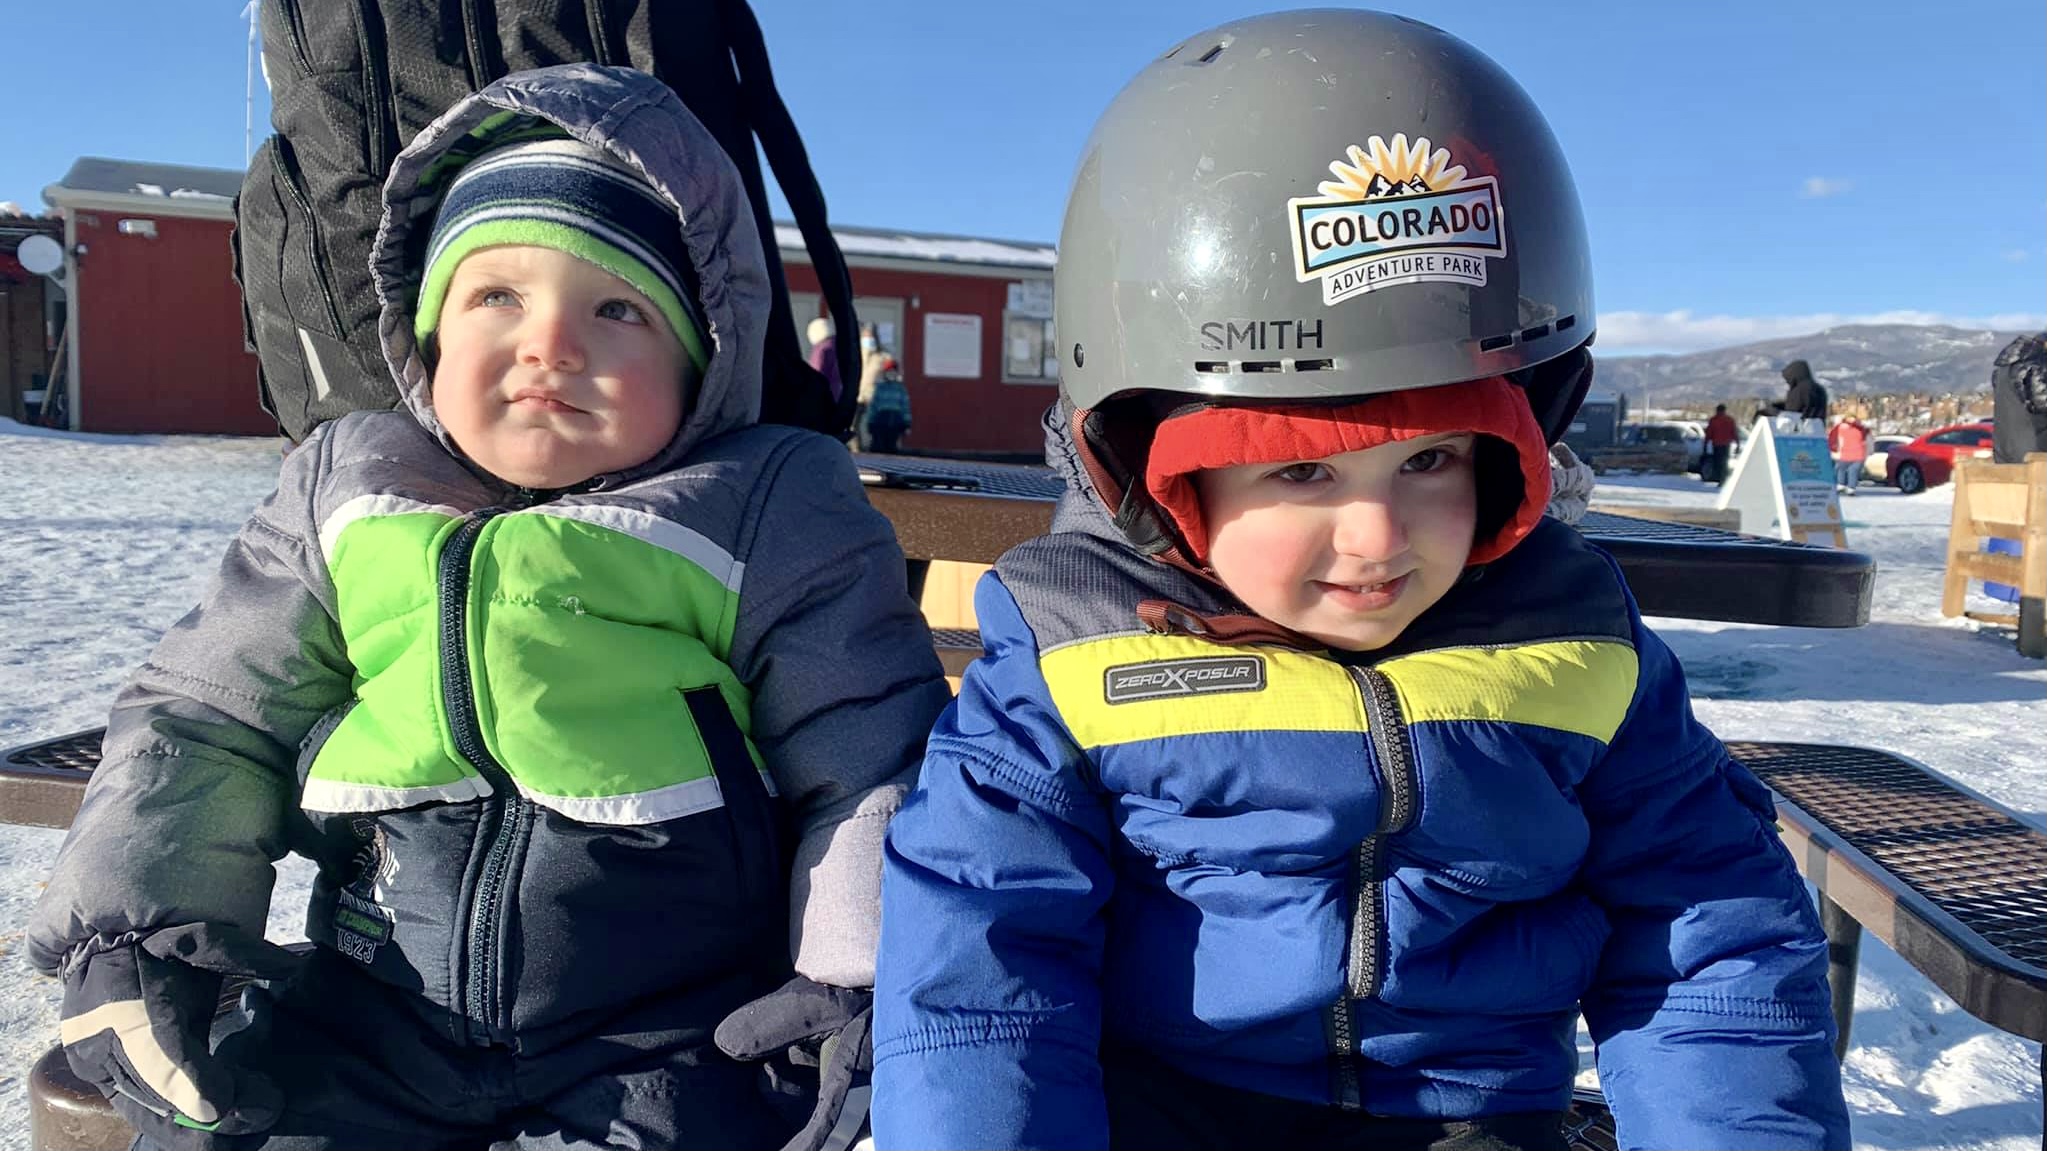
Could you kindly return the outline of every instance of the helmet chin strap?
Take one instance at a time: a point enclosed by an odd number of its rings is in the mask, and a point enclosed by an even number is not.
[[[1589,337],[1584,343],[1566,354],[1526,369],[1509,374],[1508,379],[1522,387],[1527,394],[1532,412],[1543,431],[1546,443],[1552,445],[1560,442],[1568,430],[1592,384],[1595,364],[1589,350],[1593,340]]]
[[[1128,459],[1133,444],[1118,445],[1119,438],[1129,438],[1133,429],[1119,426],[1118,415],[1126,421],[1133,417],[1127,412],[1105,413],[1099,409],[1071,410],[1071,443],[1096,497],[1119,530],[1140,553],[1212,581],[1213,575],[1191,560],[1191,551],[1172,520],[1145,489],[1141,478],[1142,458]],[[1145,428],[1136,438],[1139,442],[1150,433]]]

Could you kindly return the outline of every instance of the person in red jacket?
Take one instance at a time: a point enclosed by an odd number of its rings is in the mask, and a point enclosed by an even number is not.
[[[1713,415],[1706,424],[1705,436],[1710,454],[1708,462],[1702,469],[1702,478],[1708,482],[1721,483],[1727,478],[1729,463],[1733,448],[1738,439],[1738,430],[1734,419],[1729,415],[1725,404],[1717,404]]]
[[[1829,448],[1835,460],[1837,489],[1842,493],[1851,496],[1856,494],[1867,453],[1868,430],[1856,417],[1848,416],[1836,422],[1828,435]]]

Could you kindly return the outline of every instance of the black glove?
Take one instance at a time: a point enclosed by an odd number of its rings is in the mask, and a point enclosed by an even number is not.
[[[168,1147],[197,1146],[203,1133],[236,1134],[264,1130],[277,1120],[282,1100],[276,1086],[259,1074],[220,1065],[209,1052],[209,1041],[223,974],[268,979],[287,979],[299,961],[290,952],[231,928],[194,923],[150,932],[95,937],[76,949],[65,964],[60,1036],[72,1071],[106,1095],[124,1119],[152,1139]]]
[[[794,1064],[818,1067],[819,1084],[816,1104],[803,1129],[786,1144],[783,1151],[842,1151],[858,1138],[864,1129],[872,1066],[871,1029],[872,990],[831,987],[798,975],[773,993],[746,1004],[725,1018],[715,1031],[715,1042],[725,1054],[740,1061],[756,1061],[783,1054]]]

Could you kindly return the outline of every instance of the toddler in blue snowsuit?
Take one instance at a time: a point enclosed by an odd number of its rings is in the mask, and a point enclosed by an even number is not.
[[[1623,1144],[1644,1147],[1841,1147],[1847,1144],[1821,933],[1809,898],[1774,830],[1771,796],[1693,716],[1678,660],[1642,619],[1614,560],[1545,513],[1549,455],[1588,387],[1594,314],[1577,197],[1552,136],[1524,92],[1470,46],[1419,23],[1362,11],[1256,17],[1192,37],[1138,76],[1107,111],[1081,159],[1055,273],[1063,400],[1048,417],[1048,455],[1070,485],[1051,534],[1009,551],[977,590],[985,651],[931,737],[919,784],[889,831],[875,1017],[874,1130],[880,1147],[1562,1147],[1583,1014]]]

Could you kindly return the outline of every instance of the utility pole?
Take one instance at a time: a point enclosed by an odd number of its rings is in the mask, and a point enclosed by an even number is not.
[[[247,39],[245,89],[245,134],[244,163],[246,168],[252,156],[253,140],[253,88],[255,76],[257,33],[257,18],[260,0],[250,0],[243,9],[241,15],[248,25]]]

